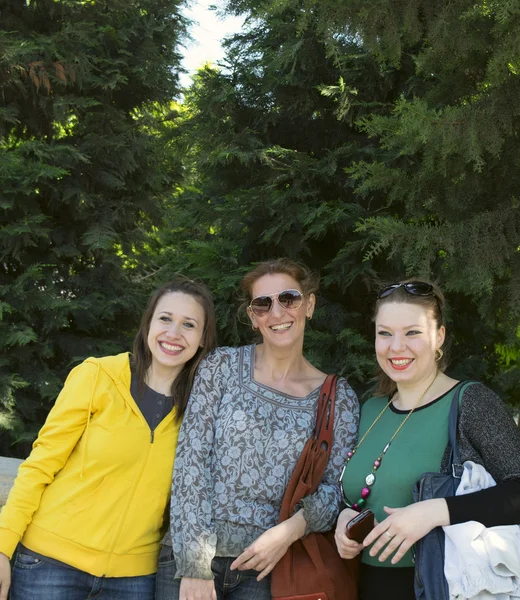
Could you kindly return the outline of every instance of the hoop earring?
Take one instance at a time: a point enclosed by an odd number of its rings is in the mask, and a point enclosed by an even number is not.
[[[253,323],[251,327],[254,332],[258,331],[258,327],[256,327]]]
[[[437,348],[435,352],[435,359],[438,363],[441,360],[444,354],[443,350],[441,348]]]

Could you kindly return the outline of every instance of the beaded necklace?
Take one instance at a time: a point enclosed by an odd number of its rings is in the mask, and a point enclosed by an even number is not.
[[[380,467],[383,459],[391,444],[399,432],[426,395],[437,378],[438,370],[434,378],[422,394],[415,403],[412,408],[384,447],[375,461],[374,460],[372,471],[366,476],[365,481],[366,486],[361,489],[361,496],[358,501],[352,504],[344,494],[347,505],[355,510],[360,511],[366,503],[366,501],[371,492],[371,488],[374,484],[376,480],[376,472]],[[361,439],[352,450],[347,453],[347,459],[342,471],[339,481],[342,483],[343,477],[348,464],[369,433],[386,411],[390,405],[397,398],[395,393],[367,430]]]

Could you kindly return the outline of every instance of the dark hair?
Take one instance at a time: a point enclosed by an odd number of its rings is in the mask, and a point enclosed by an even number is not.
[[[403,303],[419,305],[430,311],[437,325],[438,330],[441,326],[445,326],[445,298],[438,285],[429,281],[416,277],[399,281],[394,283],[401,283],[418,282],[431,285],[433,293],[428,295],[415,295],[408,292],[402,287],[396,289],[389,295],[376,300],[374,312],[372,320],[375,321],[380,307],[385,304],[396,303]],[[397,387],[394,381],[379,367],[374,380],[378,383],[375,395],[380,396],[388,396],[394,393]],[[444,354],[437,364],[440,371],[444,371],[448,362],[447,352],[444,350]]]
[[[257,280],[266,275],[281,274],[285,274],[293,278],[301,287],[304,295],[309,295],[317,292],[319,285],[319,276],[303,264],[288,258],[283,257],[276,259],[268,260],[257,264],[255,268],[246,274],[241,281],[241,288],[244,298],[244,302],[248,304],[252,300],[252,295],[251,291],[254,284]]]
[[[156,290],[150,298],[141,319],[140,326],[133,344],[132,368],[136,376],[139,387],[143,387],[147,371],[152,363],[152,357],[147,340],[150,327],[150,323],[158,303],[164,295],[177,292],[191,296],[196,299],[204,310],[204,329],[202,338],[203,346],[198,348],[197,352],[184,366],[182,370],[172,383],[171,392],[174,404],[177,410],[176,416],[178,420],[184,413],[197,369],[205,355],[216,347],[217,343],[215,310],[211,293],[204,284],[196,282],[184,277],[178,277]]]

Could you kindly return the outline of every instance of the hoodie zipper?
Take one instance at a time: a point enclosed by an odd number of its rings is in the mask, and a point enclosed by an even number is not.
[[[114,539],[110,552],[110,556],[108,560],[107,566],[110,564],[111,558],[118,543],[120,536],[125,524],[129,509],[134,499],[137,487],[142,479],[151,455],[153,440],[154,442],[154,433],[152,429],[150,443],[146,457],[144,459],[139,475],[136,479],[133,487],[129,496],[129,499],[125,508],[124,515],[120,522],[117,533]]]
[[[118,529],[110,549],[108,551],[109,556],[106,564],[107,568],[110,564],[112,556],[119,541],[131,505],[134,499],[137,487],[142,478],[149,461],[153,448],[155,435],[155,431],[150,428],[150,442],[146,456],[143,461],[139,474],[135,481],[132,489],[129,495],[129,499],[124,510],[124,515],[119,524]],[[127,385],[120,377],[118,378],[107,372],[121,395],[132,409],[132,411],[140,421],[148,426],[147,422],[130,393],[129,384]],[[164,422],[164,418],[159,425],[159,428]],[[99,363],[95,361],[99,369]],[[132,401],[128,403],[128,397]]]

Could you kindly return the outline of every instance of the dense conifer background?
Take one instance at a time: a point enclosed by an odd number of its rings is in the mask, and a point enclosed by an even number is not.
[[[254,262],[283,255],[302,260],[322,274],[317,313],[308,330],[305,353],[318,367],[346,375],[361,394],[367,391],[374,367],[371,305],[379,281],[414,275],[434,278],[448,294],[453,376],[483,379],[513,406],[519,406],[520,244],[520,119],[520,7],[516,2],[315,0],[229,1],[227,11],[249,17],[244,31],[228,40],[224,64],[201,68],[188,90],[179,91],[180,44],[187,28],[177,0],[0,1],[0,454],[25,455],[68,370],[84,357],[128,350],[147,293],[178,272],[204,280],[213,289],[218,306],[220,343],[233,345],[253,340],[244,316],[237,320],[238,280]]]

